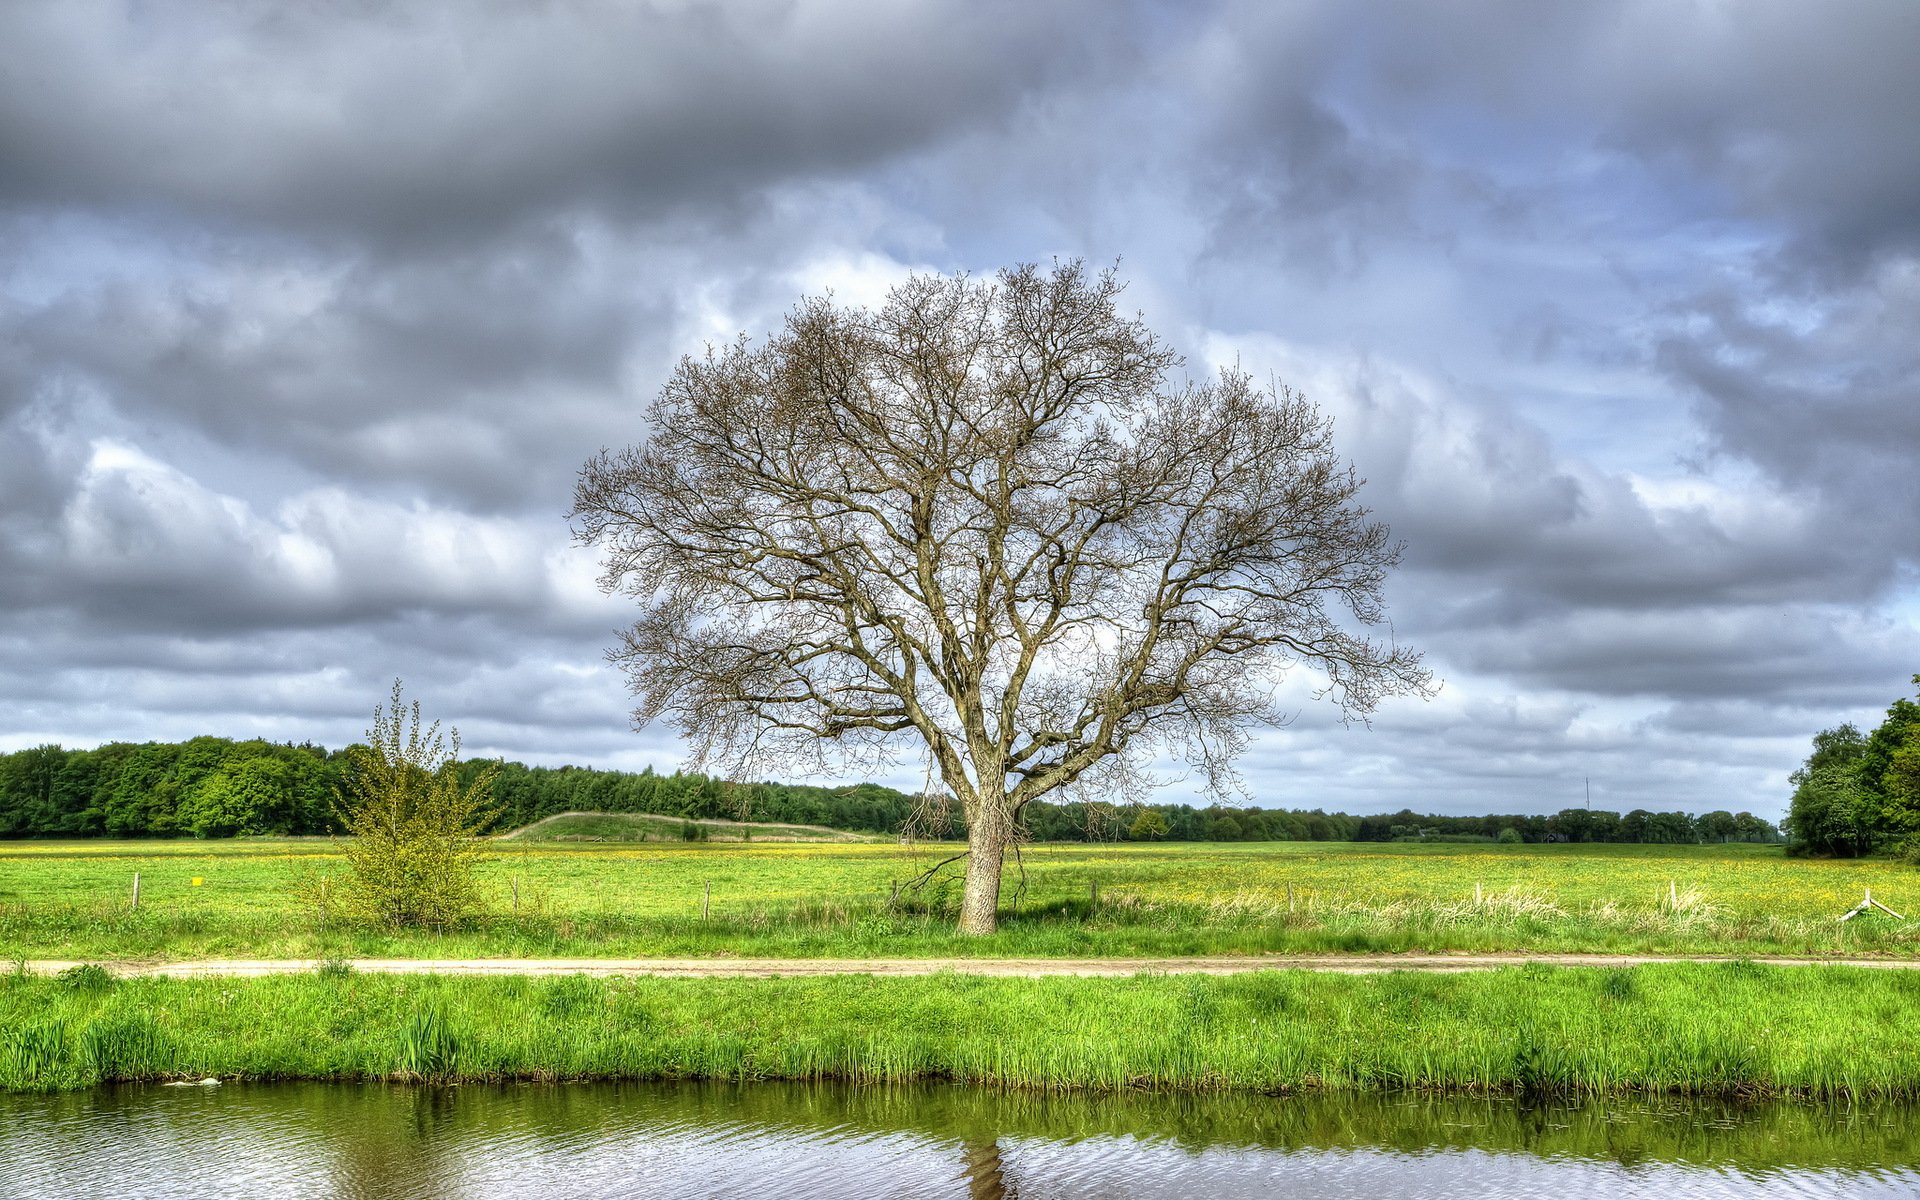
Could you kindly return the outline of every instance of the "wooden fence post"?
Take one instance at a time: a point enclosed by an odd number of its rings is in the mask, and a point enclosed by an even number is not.
[[[706,879],[703,883],[702,922],[708,921],[710,916],[711,881]]]
[[[137,911],[139,906],[140,896],[140,874],[136,871],[133,875],[131,898],[131,909]]]

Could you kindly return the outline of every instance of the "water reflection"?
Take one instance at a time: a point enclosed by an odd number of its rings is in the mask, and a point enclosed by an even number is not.
[[[1458,1097],[1069,1096],[931,1087],[862,1089],[821,1085],[628,1084],[427,1088],[374,1085],[230,1085],[218,1088],[127,1087],[48,1097],[0,1096],[0,1196],[655,1197],[765,1196],[1039,1198],[1556,1196],[1639,1197],[1909,1196],[1920,1192],[1920,1112],[1904,1107],[1735,1106],[1655,1100],[1548,1106]]]

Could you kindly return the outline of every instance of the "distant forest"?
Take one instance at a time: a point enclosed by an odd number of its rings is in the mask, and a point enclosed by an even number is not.
[[[201,737],[181,743],[110,744],[88,751],[48,745],[0,756],[0,838],[223,837],[239,835],[322,835],[340,832],[333,800],[349,768],[346,754],[309,743],[298,745]],[[1461,817],[1402,813],[1361,817],[1315,810],[1173,804],[1139,806],[1035,802],[1024,812],[1027,835],[1037,841],[1477,841],[1681,843],[1779,840],[1775,826],[1748,813],[1605,812],[1574,807],[1554,814]],[[962,835],[957,815],[928,814],[910,794],[871,783],[834,787],[767,782],[736,783],[698,774],[536,767],[502,763],[492,794],[498,809],[489,831],[505,831],[565,811],[596,811],[812,824],[856,831],[938,838]],[[475,772],[486,764],[470,760],[461,769]]]

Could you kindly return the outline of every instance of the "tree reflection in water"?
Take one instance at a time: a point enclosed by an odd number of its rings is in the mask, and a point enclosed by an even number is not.
[[[968,1187],[968,1200],[1018,1200],[1018,1192],[1007,1178],[1000,1142],[997,1138],[971,1138],[963,1143],[965,1160],[965,1177]]]

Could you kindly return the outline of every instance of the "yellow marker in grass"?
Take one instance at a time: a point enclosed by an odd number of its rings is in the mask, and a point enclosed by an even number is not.
[[[199,887],[203,885],[204,881],[203,877],[192,877],[190,883],[192,887]]]

